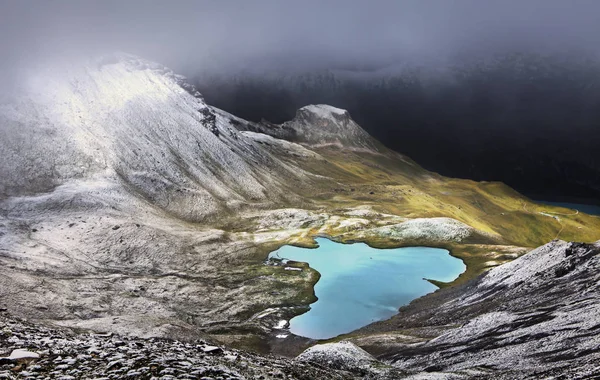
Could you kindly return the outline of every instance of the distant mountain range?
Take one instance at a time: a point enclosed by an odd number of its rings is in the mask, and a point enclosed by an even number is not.
[[[570,56],[515,53],[478,59],[463,59],[460,63],[410,64],[368,69],[341,69],[286,73],[276,71],[263,73],[249,72],[234,76],[200,74],[194,81],[210,103],[250,120],[258,121],[264,118],[276,123],[289,120],[298,108],[310,103],[324,103],[347,109],[356,121],[388,147],[410,156],[427,168],[445,175],[478,180],[495,180],[502,181],[529,195],[549,200],[577,199],[583,202],[598,203],[600,198],[600,155],[596,147],[600,144],[600,60],[577,52]]]

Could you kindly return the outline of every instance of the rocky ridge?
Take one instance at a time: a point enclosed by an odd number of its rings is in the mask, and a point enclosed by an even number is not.
[[[562,378],[577,379],[600,378],[600,338],[597,331],[600,326],[600,243],[588,244],[554,241],[512,261],[494,268],[479,278],[461,286],[443,289],[430,296],[414,301],[390,319],[361,329],[358,334],[371,337],[354,341],[373,353],[381,360],[409,373],[438,372],[453,374],[458,378],[469,378],[476,375],[486,378]]]
[[[313,148],[319,148],[333,146],[359,152],[383,153],[388,150],[359,126],[351,117],[348,111],[324,104],[305,106],[297,110],[295,117],[291,120],[280,124],[274,124],[264,120],[259,123],[245,124],[248,129],[281,139],[298,143]]]

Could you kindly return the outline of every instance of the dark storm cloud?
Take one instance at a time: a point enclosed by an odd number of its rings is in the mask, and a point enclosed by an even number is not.
[[[276,64],[312,65],[351,61],[370,63],[398,59],[416,59],[420,57],[441,57],[464,51],[493,51],[499,49],[528,48],[551,49],[586,48],[596,50],[600,44],[600,30],[597,20],[600,9],[600,1],[518,0],[501,0],[333,1],[287,1],[283,0],[231,1],[157,1],[128,0],[110,1],[0,0],[0,42],[5,66],[20,59],[39,59],[48,55],[119,49],[148,57],[186,71],[196,67],[221,68]]]

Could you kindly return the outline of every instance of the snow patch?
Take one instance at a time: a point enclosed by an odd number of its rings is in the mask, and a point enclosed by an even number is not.
[[[347,114],[346,110],[327,105],[323,104],[316,105],[310,105],[300,108],[300,110],[305,110],[309,112],[313,113],[320,117],[325,118],[331,118],[332,115],[342,116]]]
[[[291,209],[282,209],[265,212],[261,217],[259,224],[259,231],[273,228],[289,230],[313,227],[320,227],[330,216],[324,213],[317,214],[306,210],[289,208]]]
[[[13,350],[8,359],[12,360],[33,359],[39,359],[40,355],[34,352],[29,351],[22,349],[15,349],[17,350]]]
[[[324,159],[322,156],[298,144],[284,140],[275,138],[266,134],[249,131],[242,131],[241,134],[255,141],[260,142],[266,144],[270,144],[277,147],[285,150],[289,153],[294,154],[298,156],[310,158],[320,159]]]
[[[338,228],[343,229],[352,228],[350,229],[362,227],[367,225],[371,222],[369,220],[360,218],[349,218],[345,219],[342,219],[339,223],[337,227]]]

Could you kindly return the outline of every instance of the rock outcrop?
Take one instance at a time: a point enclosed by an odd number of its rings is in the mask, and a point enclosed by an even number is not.
[[[297,360],[310,363],[314,363],[337,370],[347,371],[365,376],[376,377],[383,377],[389,368],[382,368],[381,363],[368,353],[351,342],[344,341],[337,343],[330,343],[317,345],[310,348],[297,357]]]
[[[444,373],[462,378],[478,377],[499,379],[528,378],[589,378],[600,375],[600,338],[597,331],[600,327],[600,243],[585,244],[554,241],[506,264],[496,267],[479,278],[461,286],[441,290],[431,296],[414,301],[389,321],[380,322],[359,331],[372,337],[363,347],[376,354],[377,358],[408,374],[429,373]],[[399,333],[418,338],[421,342],[404,343],[392,336]]]

